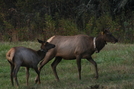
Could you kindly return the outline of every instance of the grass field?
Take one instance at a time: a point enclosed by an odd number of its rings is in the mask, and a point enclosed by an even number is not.
[[[104,49],[99,53],[94,53],[96,54],[92,55],[93,59],[97,62],[98,66],[99,74],[99,79],[97,79],[97,80],[93,78],[95,73],[93,65],[83,58],[82,63],[82,80],[78,80],[78,74],[76,62],[75,60],[70,61],[66,60],[62,60],[57,67],[57,72],[59,76],[61,82],[57,82],[52,71],[51,66],[50,66],[53,61],[53,60],[44,66],[41,72],[41,84],[34,84],[34,80],[36,76],[36,74],[32,68],[30,71],[29,86],[26,86],[25,69],[24,67],[21,68],[18,73],[18,78],[20,86],[18,87],[12,87],[10,80],[10,66],[5,57],[5,53],[12,47],[17,46],[23,46],[32,48],[36,50],[40,48],[40,44],[36,42],[25,42],[13,43],[1,42],[0,45],[0,89],[16,89],[14,88],[21,89],[134,89],[134,44],[118,44],[120,43],[114,44],[110,44],[106,45]]]

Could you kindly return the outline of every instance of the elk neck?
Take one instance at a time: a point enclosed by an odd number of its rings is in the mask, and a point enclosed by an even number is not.
[[[37,53],[40,57],[40,60],[42,60],[45,56],[47,52],[47,51],[41,49],[37,51]]]
[[[102,48],[106,45],[106,42],[102,36],[96,36],[98,37],[94,37],[93,40],[94,49],[96,53],[99,53]]]

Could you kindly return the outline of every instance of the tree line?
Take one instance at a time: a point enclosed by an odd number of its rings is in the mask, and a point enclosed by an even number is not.
[[[92,36],[96,36],[102,29],[106,28],[110,28],[111,32],[122,42],[133,43],[134,35],[134,0],[1,0],[0,3],[0,40],[3,41],[21,41],[34,40],[38,38],[42,38],[47,39],[51,36],[54,35],[68,35],[83,34],[87,34]]]

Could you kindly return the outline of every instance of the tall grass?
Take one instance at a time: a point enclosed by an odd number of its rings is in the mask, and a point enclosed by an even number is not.
[[[26,86],[25,70],[24,67],[20,68],[19,72],[18,73],[18,78],[20,85],[21,86],[17,88],[20,89],[134,89],[134,84],[133,86],[134,80],[134,54],[133,56],[134,50],[134,44],[108,44],[100,53],[96,53],[92,55],[93,59],[97,62],[98,66],[99,74],[99,79],[95,79],[93,78],[95,73],[93,65],[83,58],[82,63],[82,80],[78,80],[78,74],[76,62],[75,60],[70,61],[64,60],[61,61],[57,67],[57,72],[59,76],[61,82],[57,82],[54,76],[50,65],[53,61],[53,60],[44,66],[41,72],[41,84],[34,84],[34,80],[36,76],[36,73],[31,69],[30,71],[29,86]],[[32,48],[36,50],[40,48],[40,44],[36,42],[26,42],[12,43],[2,42],[4,43],[0,43],[0,88],[3,89],[14,89],[17,87],[12,87],[10,80],[10,66],[5,57],[6,52],[12,47],[17,46],[23,46]]]

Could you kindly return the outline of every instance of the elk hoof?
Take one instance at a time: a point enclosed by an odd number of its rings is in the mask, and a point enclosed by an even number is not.
[[[98,79],[98,76],[95,76],[95,79]]]
[[[35,84],[37,84],[38,80],[39,79],[35,79]]]
[[[58,82],[60,82],[59,78],[55,80]]]
[[[38,83],[39,84],[41,84],[40,80]]]

